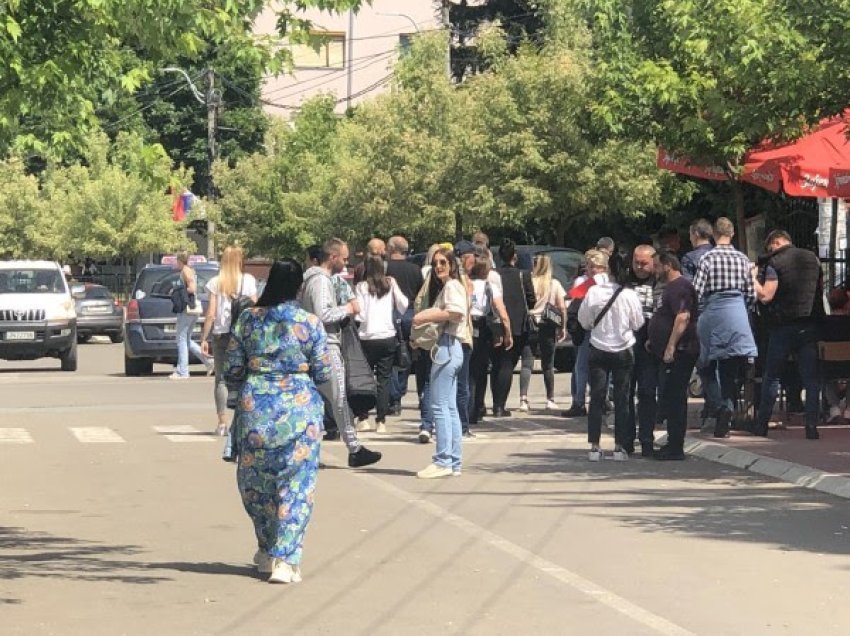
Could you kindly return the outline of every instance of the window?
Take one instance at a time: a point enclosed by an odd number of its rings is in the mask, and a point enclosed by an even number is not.
[[[305,43],[292,44],[291,49],[293,57],[293,63],[296,68],[345,68],[345,35],[340,33],[315,32],[310,35],[323,37],[317,48]]]

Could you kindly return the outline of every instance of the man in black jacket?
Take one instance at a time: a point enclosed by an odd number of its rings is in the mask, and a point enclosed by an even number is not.
[[[789,354],[795,354],[806,391],[805,414],[807,439],[819,439],[817,427],[819,415],[819,385],[817,339],[817,306],[821,301],[821,272],[819,259],[813,252],[793,246],[789,233],[781,230],[775,230],[767,236],[766,245],[769,254],[765,270],[764,283],[760,282],[753,267],[753,282],[758,301],[766,306],[766,321],[769,339],[765,360],[761,399],[753,430],[754,435],[767,436],[769,422],[776,399],[785,362]]]
[[[388,258],[386,270],[387,275],[395,279],[400,289],[409,302],[408,309],[404,315],[397,315],[396,318],[401,320],[401,326],[405,344],[409,342],[412,322],[414,301],[424,282],[420,267],[406,259],[409,249],[407,240],[401,236],[392,236],[387,243],[387,252]],[[401,411],[401,399],[406,394],[410,369],[401,369],[395,368],[391,377],[390,396],[390,412],[398,415]]]

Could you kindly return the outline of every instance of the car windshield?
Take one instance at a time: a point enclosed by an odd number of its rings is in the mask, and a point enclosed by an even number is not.
[[[168,268],[150,268],[142,271],[137,280],[134,295],[138,298],[141,291],[144,295],[163,296],[170,296],[173,289],[180,277],[180,271]],[[208,281],[217,274],[217,270],[204,268],[206,269],[196,269],[197,281],[197,286],[200,293],[204,293],[204,289]]]
[[[90,287],[85,290],[83,297],[88,300],[98,299],[99,300],[105,299],[107,300],[111,300],[111,295],[108,289],[104,287]]]
[[[8,269],[0,271],[0,294],[59,293],[64,293],[66,289],[62,275],[58,270],[52,269],[20,268],[22,269]]]

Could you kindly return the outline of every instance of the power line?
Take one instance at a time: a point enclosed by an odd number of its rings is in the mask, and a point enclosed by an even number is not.
[[[102,129],[107,130],[112,129],[124,122],[149,109],[159,103],[155,100],[150,103],[141,107],[119,119],[101,126]],[[161,97],[161,99],[167,99],[171,97],[187,87],[182,77],[180,79],[180,84],[176,89]],[[197,80],[200,76],[200,74],[192,78],[193,81]]]

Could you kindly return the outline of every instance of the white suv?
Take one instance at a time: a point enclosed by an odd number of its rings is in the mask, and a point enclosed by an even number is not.
[[[44,357],[58,357],[63,371],[77,371],[77,342],[75,305],[61,267],[54,261],[0,261],[0,359],[13,360],[32,360]]]

